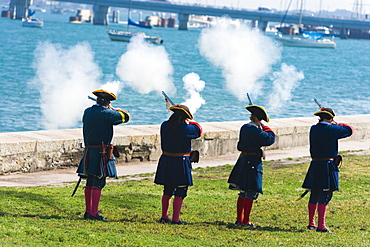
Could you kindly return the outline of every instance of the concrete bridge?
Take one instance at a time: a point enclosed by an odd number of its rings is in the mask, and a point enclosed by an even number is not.
[[[195,15],[224,16],[228,16],[232,18],[243,19],[258,21],[258,26],[261,30],[265,30],[269,22],[281,22],[284,16],[284,13],[278,13],[262,11],[226,8],[226,7],[221,8],[216,6],[188,5],[163,1],[140,1],[132,0],[131,2],[128,0],[57,0],[60,2],[68,2],[80,4],[89,4],[93,5],[94,19],[93,23],[96,25],[108,25],[108,20],[107,16],[110,7],[127,8],[131,7],[133,9],[173,13],[177,13],[179,22],[179,30],[187,30],[188,27],[189,15]],[[340,29],[342,33],[347,33],[349,29],[363,29],[370,30],[370,20],[361,20],[323,17],[303,16],[302,19],[302,24],[317,26],[326,26]],[[28,15],[28,10],[31,4],[32,0],[11,0],[10,8],[11,12],[11,18],[20,19]],[[298,14],[294,15],[286,15],[284,23],[299,23],[300,16]]]

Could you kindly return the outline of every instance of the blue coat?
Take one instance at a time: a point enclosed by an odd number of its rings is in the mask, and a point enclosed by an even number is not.
[[[162,185],[173,186],[187,185],[189,186],[193,185],[191,171],[192,168],[189,156],[176,156],[176,157],[164,155],[162,154],[159,160],[155,177],[154,183]],[[178,127],[174,133],[171,129],[166,128],[168,121],[162,123],[160,131],[161,137],[161,149],[166,152],[173,153],[189,153],[191,150],[191,139],[195,139],[201,136],[201,129],[196,125],[189,125],[185,123],[180,123]]]
[[[255,155],[247,155],[238,159],[229,177],[228,182],[229,183],[236,185],[237,188],[243,191],[253,191],[257,192],[262,193],[262,180],[263,170],[261,158]],[[272,145],[275,141],[275,135],[270,128],[266,128],[266,131],[259,129],[254,123],[249,123],[242,126],[240,131],[239,140],[237,145],[237,149],[248,153],[253,152],[258,152],[262,146],[268,146]]]
[[[100,154],[100,148],[88,148],[88,146],[97,146],[103,143],[106,145],[111,144],[113,136],[113,125],[117,125],[122,123],[129,122],[130,116],[126,111],[120,110],[113,110],[106,107],[101,107],[97,105],[94,105],[86,109],[83,116],[83,132],[85,147],[84,155],[80,162],[77,173],[84,176],[93,175],[100,177],[118,177],[117,175],[114,156],[112,159],[108,159]]]
[[[318,124],[311,126],[310,133],[310,154],[313,159],[333,158],[338,155],[338,139],[344,138],[352,135],[353,130],[350,126],[342,124],[336,125],[325,122],[319,122]],[[302,187],[308,189],[320,189],[334,191],[339,189],[339,170],[332,160],[326,159],[328,160],[312,160],[304,181]]]

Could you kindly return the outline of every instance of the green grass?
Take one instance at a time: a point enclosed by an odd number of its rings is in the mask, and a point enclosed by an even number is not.
[[[156,222],[160,218],[162,187],[154,184],[151,178],[110,183],[104,188],[100,208],[101,214],[114,222],[83,221],[84,205],[82,185],[74,197],[70,197],[75,184],[68,184],[64,187],[0,188],[0,246],[183,246],[335,246],[370,246],[370,175],[369,171],[370,156],[351,156],[344,159],[340,175],[341,192],[335,192],[327,213],[327,225],[335,234],[318,233],[306,230],[307,220],[306,208],[308,196],[297,202],[295,201],[302,192],[300,188],[309,163],[300,164],[295,160],[277,160],[278,165],[273,161],[266,162],[264,166],[264,193],[254,205],[251,216],[252,222],[257,225],[257,229],[246,229],[235,226],[237,191],[228,190],[227,178],[232,168],[232,165],[194,170],[194,186],[190,187],[188,196],[184,201],[181,218],[189,224],[185,225],[164,225]]]

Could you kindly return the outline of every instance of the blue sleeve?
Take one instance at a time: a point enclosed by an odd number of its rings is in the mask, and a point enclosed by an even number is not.
[[[185,135],[186,137],[191,139],[195,139],[200,137],[200,130],[198,126],[196,125],[187,125],[186,129],[185,130]]]
[[[329,125],[333,135],[336,139],[340,139],[345,138],[352,135],[352,131],[351,127],[347,126],[333,125]]]
[[[110,113],[108,119],[109,123],[113,125],[117,125],[123,123],[125,123],[129,121],[130,117],[129,113],[123,110],[117,110],[119,111],[108,109],[111,111],[109,111]]]

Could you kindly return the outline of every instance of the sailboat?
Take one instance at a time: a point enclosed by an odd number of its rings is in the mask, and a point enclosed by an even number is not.
[[[285,36],[280,33],[274,38],[283,45],[286,46],[302,47],[315,48],[336,48],[336,44],[334,41],[334,37],[328,38],[329,37],[324,37],[322,33],[318,33],[305,31],[302,30],[303,2],[303,0],[301,0],[300,16],[299,23],[299,33],[294,35]],[[281,23],[282,24],[288,11],[290,5],[292,1],[293,0],[291,0],[288,6],[288,8]]]
[[[147,35],[143,32],[135,32],[129,31],[129,25],[136,26],[141,28],[145,28],[150,29],[153,27],[137,23],[132,20],[131,20],[130,16],[131,10],[131,0],[130,1],[130,5],[128,11],[128,17],[127,30],[125,31],[117,31],[112,29],[108,31],[109,38],[113,41],[117,41],[130,42],[130,39],[135,36],[142,36],[144,40],[150,43],[157,44],[162,44],[163,40],[159,37],[155,36],[149,36]]]
[[[32,16],[35,14],[35,11],[33,11],[29,10],[29,13],[27,18],[22,18],[22,26],[25,27],[35,27],[39,28],[43,27],[44,23],[43,21]]]

